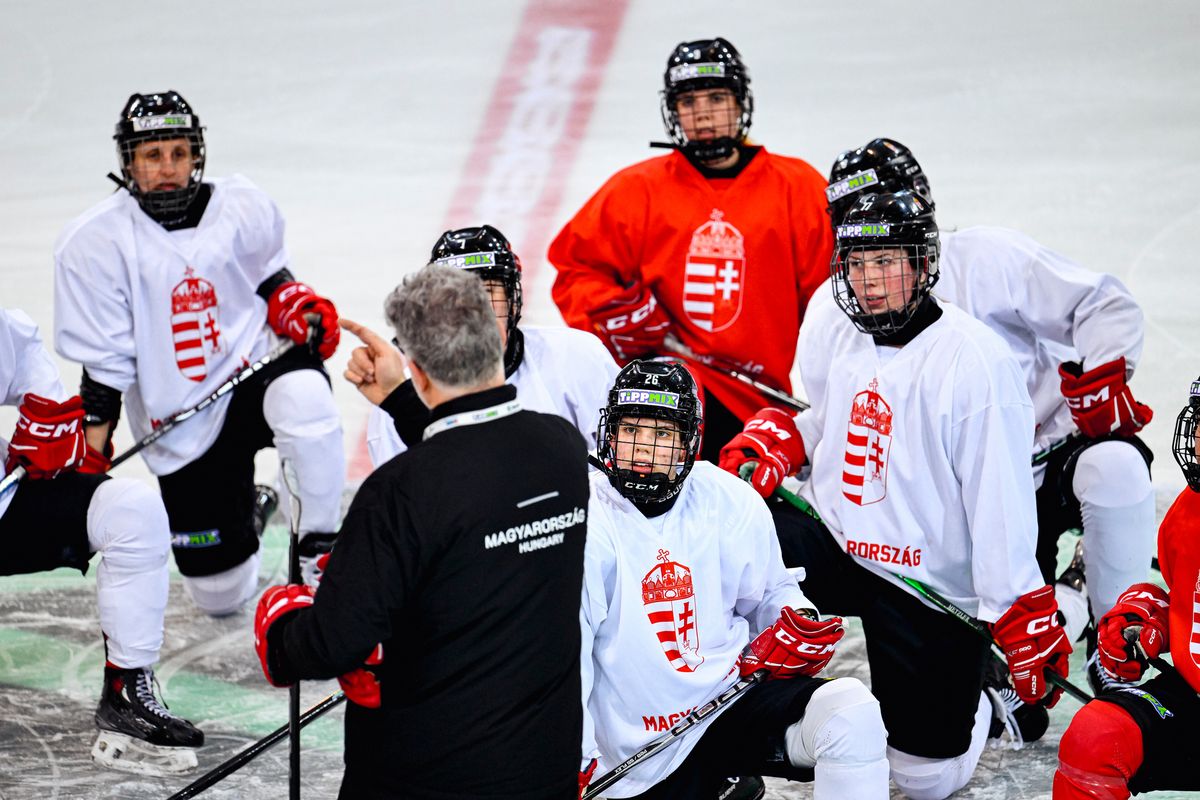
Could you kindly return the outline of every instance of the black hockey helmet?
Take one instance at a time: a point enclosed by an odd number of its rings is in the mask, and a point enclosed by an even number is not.
[[[1197,417],[1200,416],[1200,378],[1192,382],[1188,401],[1177,417],[1172,444],[1173,454],[1182,471],[1190,489],[1200,493],[1200,464],[1197,459],[1196,452]]]
[[[661,113],[667,133],[678,148],[702,162],[726,157],[745,140],[751,125],[753,110],[753,95],[751,90],[749,73],[735,47],[725,39],[718,38],[679,43],[670,55],[664,75],[664,88],[661,94]],[[681,93],[707,88],[727,88],[733,92],[741,111],[735,136],[718,138],[707,142],[689,142],[683,131],[677,110],[677,101]]]
[[[843,152],[835,161],[831,169],[826,194],[828,203],[827,210],[835,227],[854,204],[861,193],[894,192],[907,189],[916,193],[933,209],[935,205],[927,177],[909,149],[895,140],[881,137],[874,139],[861,147]]]
[[[861,195],[835,230],[836,240],[831,266],[832,285],[836,302],[861,331],[874,335],[885,335],[897,332],[905,326],[937,280],[939,249],[938,231],[932,207],[914,191],[903,190],[891,193]],[[860,304],[850,278],[851,268],[880,261],[873,253],[890,249],[903,249],[916,276],[911,295],[901,304],[873,311]]]
[[[695,462],[700,445],[702,412],[695,381],[682,362],[666,360],[633,360],[620,371],[609,394],[608,403],[601,411],[597,437],[599,460],[612,485],[625,497],[637,503],[653,503],[665,501],[678,494]],[[671,472],[652,471],[645,473],[622,467],[617,460],[617,443],[628,440],[638,432],[628,430],[629,423],[622,422],[633,418],[667,420],[676,424],[679,439],[670,444],[659,444],[656,434],[648,446],[650,466],[671,463]],[[659,450],[667,447],[674,451],[669,456]]]
[[[432,248],[429,262],[472,271],[485,280],[495,280],[503,283],[508,299],[508,307],[506,328],[510,339],[520,319],[522,309],[521,262],[507,238],[497,229],[489,225],[476,226],[445,231]]]
[[[177,91],[168,90],[159,93],[131,95],[120,113],[114,136],[125,186],[149,215],[157,220],[180,219],[200,189],[205,165],[206,152],[202,124],[190,105]],[[141,142],[185,138],[190,144],[193,163],[188,183],[185,187],[176,190],[143,192],[133,179],[130,167],[136,146]]]

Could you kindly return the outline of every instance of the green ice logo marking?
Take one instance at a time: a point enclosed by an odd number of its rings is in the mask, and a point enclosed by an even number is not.
[[[648,405],[674,409],[678,409],[680,396],[676,393],[661,391],[635,390],[626,389],[618,392],[618,405]]]

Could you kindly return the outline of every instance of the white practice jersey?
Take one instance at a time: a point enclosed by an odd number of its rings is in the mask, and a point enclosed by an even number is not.
[[[673,507],[663,515],[648,519],[612,487],[605,473],[592,472],[581,615],[583,643],[581,658],[583,695],[585,704],[584,757],[600,757],[597,774],[605,773],[738,680],[737,659],[751,639],[778,619],[782,607],[813,608],[784,567],[772,518],[761,498],[746,483],[707,462],[697,461]],[[605,795],[625,798],[639,793],[670,775],[688,755],[701,733],[695,729],[659,755],[634,769]]]
[[[524,339],[522,362],[506,382],[516,387],[523,409],[558,415],[572,423],[585,439],[589,450],[594,450],[600,410],[606,405],[608,395],[619,369],[599,339],[589,333],[565,327],[520,326]],[[376,406],[368,419],[367,442],[372,464],[376,467],[406,450],[390,415]]]
[[[871,337],[857,330],[824,286],[814,295],[800,332],[799,363],[811,409],[795,417],[813,472],[802,490],[843,548],[867,569],[904,575],[924,582],[972,615],[989,622],[998,619],[1018,596],[1044,585],[1034,558],[1037,528],[1032,474],[1028,467],[1033,429],[1032,406],[1019,364],[999,336],[955,306],[944,305],[941,317],[902,348],[877,346]]]
[[[239,369],[262,356],[279,341],[265,324],[265,301],[255,293],[262,281],[288,265],[283,219],[275,204],[246,178],[237,176],[209,180],[213,193],[198,227],[169,232],[147,215],[128,192],[120,190],[69,224],[55,247],[55,347],[60,356],[81,363],[93,379],[123,393],[133,438],[145,437],[154,424],[201,401]],[[185,424],[142,452],[149,469],[158,476],[176,471],[205,452],[217,438],[230,399],[228,395]]]
[[[21,404],[26,393],[31,393],[60,402],[67,397],[56,366],[43,345],[37,326],[24,312],[13,309],[0,309],[0,404],[14,406]],[[0,498],[0,517],[6,510],[15,491],[11,489]],[[8,458],[8,440],[0,436],[0,465]]]
[[[1129,379],[1143,351],[1144,315],[1128,290],[1115,276],[1089,271],[1016,231],[992,227],[974,227],[941,235],[940,277],[932,293],[962,308],[1000,335],[1013,351],[1024,372],[1027,387],[1033,401],[1036,427],[1033,450],[1040,451],[1076,430],[1060,389],[1059,365],[1065,361],[1080,361],[1086,370],[1125,356]]]

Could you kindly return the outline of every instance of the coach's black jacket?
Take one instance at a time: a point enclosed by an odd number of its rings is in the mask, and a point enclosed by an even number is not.
[[[520,411],[485,422],[459,425],[437,433],[381,466],[363,483],[348,512],[313,606],[280,619],[269,640],[273,674],[283,680],[333,677],[359,667],[378,641],[384,644],[379,710],[348,704],[343,798],[499,798],[529,800],[576,798],[582,729],[579,613],[588,494],[585,444],[570,423],[556,416]],[[508,385],[453,400],[434,409],[433,420],[487,408],[502,409],[517,393]]]

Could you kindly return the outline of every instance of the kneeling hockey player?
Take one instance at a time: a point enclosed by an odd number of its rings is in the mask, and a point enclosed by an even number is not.
[[[1034,427],[1031,402],[1017,360],[996,334],[954,306],[938,304],[929,292],[938,275],[938,233],[931,206],[911,191],[862,197],[839,225],[829,290],[812,303],[799,342],[801,372],[812,408],[794,417],[771,408],[758,413],[722,452],[721,465],[734,472],[749,459],[759,462],[751,483],[767,497],[783,478],[811,461],[811,477],[803,490],[821,520],[776,501],[772,506],[786,565],[806,568],[803,590],[827,611],[862,617],[872,681],[889,734],[888,753],[893,781],[910,799],[931,800],[947,797],[968,782],[989,735],[993,707],[982,689],[990,648],[976,632],[923,601],[887,574],[896,573],[921,581],[971,615],[991,624],[993,636],[1005,652],[1019,697],[1029,703],[1043,699],[1047,670],[1066,675],[1069,645],[1058,622],[1053,591],[1041,579],[1035,558],[1036,520],[1029,454]]]
[[[1167,591],[1152,583],[1131,585],[1098,624],[1100,666],[1109,675],[1109,688],[1075,715],[1061,741],[1053,794],[1054,800],[1124,800],[1134,793],[1164,790],[1200,791],[1200,738],[1196,734],[1200,721],[1200,440],[1196,437],[1200,408],[1200,378],[1192,384],[1189,401],[1177,418],[1172,450],[1189,483],[1170,508],[1159,529],[1158,556]],[[1138,686],[1149,657],[1161,674]],[[1169,651],[1174,667],[1158,660],[1159,654]]]
[[[598,756],[600,774],[611,769],[701,705],[758,669],[768,669],[772,680],[753,686],[715,718],[681,737],[662,753],[636,767],[604,794],[608,797],[715,798],[726,776],[770,775],[814,781],[815,798],[875,800],[887,797],[886,735],[875,698],[857,678],[818,679],[844,630],[839,617],[822,620],[784,568],[770,514],[748,485],[698,457],[701,412],[694,381],[684,366],[676,362],[633,361],[619,373],[602,415],[598,434],[602,471],[592,473],[582,610],[585,719],[584,762]],[[748,655],[741,655],[758,630]]]
[[[6,450],[5,474],[24,469],[24,477],[0,496],[0,544],[4,552],[0,575],[25,574],[69,566],[85,573],[94,554],[102,554],[96,575],[98,616],[106,651],[103,690],[95,718],[99,734],[92,751],[93,759],[104,766],[146,774],[181,772],[197,765],[195,749],[204,743],[203,733],[189,722],[170,713],[156,696],[153,668],[163,640],[163,618],[167,602],[170,541],[167,518],[161,499],[139,481],[77,472],[84,459],[83,404],[78,395],[67,399],[55,365],[41,343],[36,326],[23,312],[0,310],[0,402],[19,407],[19,421],[10,443],[0,439],[0,450]]]

